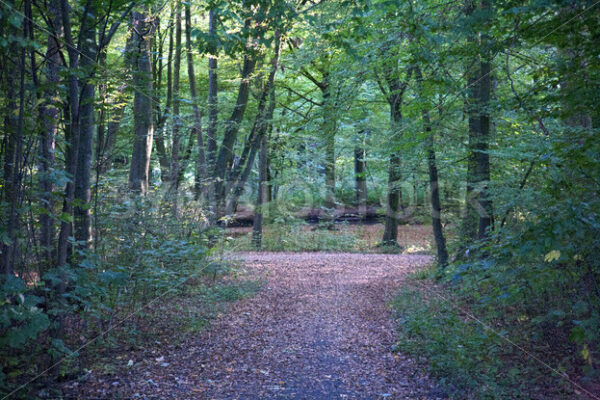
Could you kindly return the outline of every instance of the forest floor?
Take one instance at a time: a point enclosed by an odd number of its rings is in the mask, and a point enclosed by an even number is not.
[[[131,359],[130,367],[109,376],[96,375],[70,389],[82,398],[92,396],[151,399],[378,399],[443,399],[443,394],[417,364],[407,356],[391,351],[396,339],[389,301],[408,276],[431,261],[427,255],[397,255],[387,254],[248,252],[234,254],[243,260],[248,273],[264,280],[263,288],[256,296],[235,302],[227,311],[212,321],[209,328],[173,346],[158,346],[152,350],[119,356],[124,360]]]

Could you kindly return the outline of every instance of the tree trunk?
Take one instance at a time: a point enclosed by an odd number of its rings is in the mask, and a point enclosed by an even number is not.
[[[326,71],[321,82],[322,97],[323,105],[322,109],[323,113],[322,132],[324,136],[325,161],[324,165],[325,169],[325,208],[332,209],[336,208],[335,193],[335,166],[336,162],[335,153],[335,135],[336,131],[335,108],[335,101],[331,95],[331,87],[328,70]]]
[[[208,68],[208,115],[207,138],[207,171],[214,171],[215,162],[216,160],[217,144],[216,140],[218,120],[218,78],[217,71],[218,65],[217,60],[218,54],[218,50],[215,45],[216,41],[216,32],[217,16],[214,9],[210,9],[209,14],[209,26],[208,33],[210,40],[208,52],[209,53]],[[215,223],[217,219],[215,184],[214,180],[207,183],[208,187],[209,215],[209,220],[211,224]]]
[[[382,240],[382,245],[389,246],[397,246],[398,222],[398,216],[401,193],[400,180],[401,182],[401,158],[398,150],[395,148],[390,156],[388,171],[388,189],[384,232]],[[401,128],[402,115],[401,111],[402,103],[401,95],[390,95],[390,113],[392,129],[392,134],[396,136]]]
[[[68,143],[68,149],[66,159],[66,170],[71,179],[66,183],[62,212],[61,226],[58,241],[57,264],[60,267],[67,265],[69,250],[69,240],[72,230],[72,223],[70,219],[72,213],[75,196],[75,186],[77,174],[77,164],[79,148],[80,128],[79,105],[79,90],[76,73],[79,63],[77,50],[75,47],[71,32],[68,0],[60,0],[60,5],[62,20],[62,25],[69,55],[69,65],[70,73],[68,79],[68,102],[66,112],[68,114],[66,130],[66,135]],[[58,289],[59,293],[64,292],[65,283],[62,279]]]
[[[438,267],[442,269],[448,264],[448,256],[441,218],[441,205],[439,191],[439,185],[438,172],[436,160],[436,156],[434,146],[434,135],[431,129],[429,118],[424,115],[424,119],[426,126],[426,130],[429,134],[427,140],[427,146],[428,166],[430,190],[430,198],[432,210],[432,225],[437,251],[437,255]]]
[[[135,91],[133,111],[134,123],[134,141],[130,168],[129,181],[129,188],[140,195],[146,195],[149,184],[149,171],[153,137],[153,109],[151,98],[148,94],[153,90],[152,80],[151,57],[150,53],[154,24],[146,13],[132,12],[132,41],[135,54],[132,58],[132,68]]]
[[[93,19],[96,10],[92,7],[81,20],[84,28],[80,35],[81,50],[80,65],[85,76],[80,81],[79,115],[80,119],[79,146],[77,162],[75,185],[75,195],[76,203],[74,216],[75,226],[75,237],[77,241],[83,243],[84,247],[90,248],[92,244],[92,232],[90,207],[91,195],[91,164],[93,147],[94,125],[95,116],[94,109],[95,85],[91,79],[94,74],[96,54],[97,50],[95,21]]]
[[[268,134],[262,134],[260,142],[259,165],[259,175],[257,199],[253,224],[252,242],[256,249],[260,250],[262,246],[263,214],[264,200],[266,196],[267,176],[268,143]]]
[[[192,129],[197,142],[197,156],[195,162],[195,170],[194,194],[196,199],[199,199],[201,194],[204,192],[206,175],[206,159],[204,145],[204,141],[202,129],[202,116],[198,105],[198,101],[195,78],[193,59],[191,35],[192,26],[191,25],[191,12],[189,3],[185,3],[185,22],[186,48],[188,75],[192,105],[194,117],[194,121]]]
[[[226,190],[227,195],[230,191],[229,188],[233,188],[231,192],[231,197],[227,203],[226,214],[232,214],[237,207],[238,200],[249,177],[260,142],[263,135],[267,134],[273,114],[275,106],[274,99],[274,81],[279,63],[280,45],[280,34],[276,31],[274,54],[271,60],[271,67],[269,75],[265,84],[259,100],[258,109],[252,130],[248,137],[239,162],[232,172],[232,179]],[[266,106],[268,97],[270,98],[268,107]]]
[[[483,33],[478,43],[478,53],[476,61],[477,66],[475,72],[467,72],[467,82],[468,86],[467,99],[467,111],[469,123],[468,163],[467,176],[466,208],[463,220],[462,233],[465,239],[484,239],[487,235],[492,223],[492,204],[489,194],[488,186],[490,179],[489,152],[490,128],[489,103],[491,92],[491,41],[487,33]],[[492,10],[490,0],[484,0],[479,7],[482,14],[489,20]],[[465,13],[468,17],[472,16],[476,6],[470,2],[465,9]]]
[[[172,101],[172,80],[173,70],[172,72],[173,61],[174,39],[174,34],[173,21],[175,17],[175,11],[176,7],[172,5],[170,13],[169,22],[170,26],[168,30],[168,39],[169,41],[167,53],[167,92],[164,113],[156,115],[161,119],[157,120],[155,137],[156,149],[160,164],[162,181],[165,182],[169,181],[169,173],[170,161],[168,157],[165,142],[167,134],[167,127],[166,120],[170,117]],[[155,97],[160,98],[159,93],[157,93]],[[162,62],[162,58],[159,62]]]
[[[481,37],[480,66],[480,79],[479,84],[480,90],[479,97],[480,138],[478,142],[476,155],[478,182],[481,186],[480,201],[481,207],[483,211],[479,217],[478,237],[480,240],[488,237],[489,231],[492,227],[493,219],[492,201],[489,194],[490,172],[489,144],[490,140],[491,122],[489,107],[492,87],[491,80],[491,76],[492,42],[490,36],[484,31]],[[492,22],[491,14],[492,10],[491,0],[483,0],[481,4],[482,10],[488,24]]]
[[[56,135],[58,130],[59,111],[53,100],[57,95],[57,86],[60,81],[59,68],[61,61],[59,54],[59,45],[56,39],[62,37],[60,30],[60,10],[55,2],[49,2],[48,7],[48,19],[55,28],[55,32],[49,34],[47,43],[45,72],[47,88],[44,92],[44,102],[40,108],[40,115],[42,122],[42,129],[40,135],[40,159],[39,163],[40,175],[40,187],[41,193],[40,200],[41,206],[45,211],[41,213],[40,218],[41,231],[40,236],[40,243],[44,256],[44,262],[48,268],[53,264],[54,253],[53,249],[55,230],[52,216],[54,212],[54,200],[52,194],[54,187],[53,181],[49,175],[54,166],[54,155]]]
[[[25,48],[23,44],[18,52],[16,46],[11,45],[12,53],[19,55],[18,70],[11,68],[7,74],[7,103],[4,125],[5,132],[8,136],[4,164],[4,172],[3,181],[4,186],[3,201],[9,204],[5,222],[6,235],[8,240],[2,242],[0,258],[1,268],[6,275],[13,273],[17,246],[17,236],[19,224],[18,209],[19,205],[21,173],[21,160],[23,144],[24,107],[25,95]],[[19,105],[15,104],[14,81],[15,76],[19,76]],[[23,39],[27,37],[26,19],[24,19],[23,34]],[[14,37],[20,34],[13,28]],[[7,64],[11,64],[13,60],[7,60]]]
[[[120,101],[115,104],[109,106],[112,112],[106,114],[106,128],[103,143],[98,144],[100,148],[98,160],[99,164],[99,173],[105,173],[111,169],[114,156],[114,149],[121,124],[121,122],[125,109],[125,104]],[[119,90],[124,90],[126,86],[122,86]]]
[[[448,262],[448,254],[446,246],[446,242],[443,231],[443,227],[441,221],[441,206],[439,190],[439,182],[434,143],[434,134],[429,113],[427,108],[422,108],[422,114],[424,129],[426,134],[425,145],[427,156],[429,179],[431,208],[432,226],[437,252],[437,260],[439,270],[445,268]],[[420,68],[416,67],[415,69],[419,94],[418,95],[423,102],[423,78]]]
[[[214,171],[214,185],[215,201],[213,205],[216,208],[218,217],[222,212],[221,207],[222,207],[225,195],[225,183],[224,181],[227,169],[231,164],[233,157],[233,148],[237,139],[240,124],[243,118],[247,105],[249,94],[250,75],[252,74],[256,62],[248,56],[245,56],[242,69],[241,80],[238,90],[238,96],[232,114],[226,123],[224,135],[215,164]]]
[[[217,73],[218,63],[217,59],[218,55],[218,51],[212,42],[209,49],[208,72],[208,118],[209,118],[207,130],[207,147],[209,168],[213,168],[216,157],[217,144],[216,139],[218,119],[218,77]],[[208,34],[213,43],[216,39],[216,23],[217,17],[215,12],[212,8],[209,13],[209,25]]]
[[[173,72],[173,104],[172,144],[170,170],[170,180],[176,191],[177,189],[177,180],[179,173],[179,168],[180,130],[182,123],[180,116],[180,78],[181,56],[181,38],[182,34],[181,13],[181,0],[177,0],[176,4],[175,19],[175,48]]]
[[[439,269],[445,268],[448,262],[448,254],[446,246],[446,242],[443,231],[443,227],[441,221],[441,206],[439,190],[439,182],[434,143],[434,133],[432,129],[431,120],[427,108],[422,108],[422,115],[425,133],[427,134],[425,145],[427,156],[429,179],[431,208],[432,226],[437,252],[437,260]],[[422,96],[422,75],[420,70],[417,66],[416,70],[419,89],[419,96]]]
[[[475,103],[477,100],[477,74],[467,72],[468,76],[467,82],[468,88],[467,92],[466,109],[468,121],[468,151],[467,164],[466,187],[465,209],[462,220],[462,225],[461,229],[463,238],[467,240],[474,240],[477,236],[478,205],[476,187],[476,156],[474,150],[474,145],[478,139],[480,128],[480,121],[477,115],[477,106]]]
[[[367,198],[366,166],[366,150],[365,149],[364,142],[354,148],[354,164],[355,186],[355,198],[358,214],[361,220],[365,220],[366,216]]]

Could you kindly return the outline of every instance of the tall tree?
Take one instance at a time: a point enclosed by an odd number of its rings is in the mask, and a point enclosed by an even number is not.
[[[485,0],[478,4],[472,0],[468,0],[465,5],[465,14],[468,20],[473,21],[482,16],[483,22],[470,24],[477,30],[470,30],[468,37],[470,45],[475,44],[475,56],[466,74],[467,78],[468,149],[466,206],[462,228],[464,237],[472,239],[484,239],[492,223],[492,205],[488,190],[490,178],[489,149],[490,131],[490,117],[489,104],[491,93],[491,71],[492,51],[490,37],[486,31],[492,19],[493,10],[490,2]]]
[[[198,103],[192,48],[191,31],[192,31],[191,12],[191,7],[189,3],[185,3],[185,24],[186,48],[188,75],[193,114],[192,136],[195,136],[197,145],[197,155],[195,164],[194,185],[194,194],[196,199],[200,198],[201,193],[205,192],[206,166],[206,160],[204,144],[204,139],[202,129],[202,115]]]
[[[218,108],[218,56],[219,52],[218,47],[217,24],[218,18],[217,11],[212,7],[209,11],[208,42],[208,113],[207,140],[207,171],[214,171],[216,159],[217,148]],[[209,194],[209,205],[211,209],[209,213],[209,217],[212,223],[216,222],[217,212],[215,207],[216,199],[215,185],[213,180],[213,175],[211,174],[211,181],[207,182]]]
[[[247,107],[250,84],[250,77],[254,70],[256,61],[252,55],[248,54],[244,56],[241,74],[241,80],[239,84],[237,98],[231,115],[225,125],[224,135],[215,162],[213,178],[214,190],[215,195],[214,202],[217,212],[217,216],[221,216],[223,203],[225,199],[225,178],[228,168],[230,168],[233,158],[233,148],[236,142],[240,126]]]
[[[100,11],[96,7],[96,3],[89,1],[85,7],[82,17],[78,42],[80,58],[79,66],[85,78],[79,80],[79,88],[80,92],[79,101],[79,146],[75,182],[75,195],[76,205],[74,210],[75,220],[75,239],[88,247],[92,246],[92,226],[90,206],[91,196],[91,164],[95,123],[95,97],[96,85],[92,78],[95,74],[97,56],[99,48],[97,40],[97,25],[96,20]]]
[[[134,140],[129,177],[129,185],[132,190],[142,195],[147,193],[149,182],[149,170],[153,139],[153,113],[152,96],[153,88],[152,83],[151,44],[155,23],[146,12],[134,11],[132,15],[132,49],[134,53],[131,59],[131,64],[133,76],[133,85],[135,89],[133,110],[134,124]]]
[[[4,181],[3,196],[2,200],[8,204],[4,228],[6,239],[2,241],[0,257],[0,266],[6,274],[13,274],[17,247],[17,226],[19,215],[19,200],[21,196],[21,189],[23,138],[25,90],[25,66],[26,49],[25,44],[27,36],[27,19],[23,18],[18,24],[13,23],[8,30],[10,42],[9,46],[12,57],[5,60],[4,83],[8,97],[4,117],[4,128],[6,139],[3,177]],[[8,7],[14,11],[15,3],[10,3]],[[14,77],[18,77],[17,84]]]
[[[448,263],[448,255],[441,217],[440,183],[436,158],[434,134],[432,127],[432,123],[424,94],[423,77],[420,66],[415,66],[415,74],[417,82],[419,100],[421,101],[422,107],[421,111],[425,136],[425,145],[427,160],[429,180],[432,226],[437,252],[437,257],[438,267],[441,269],[445,268]]]
[[[182,50],[181,46],[182,34],[181,7],[181,1],[177,0],[175,7],[175,39],[173,75],[173,92],[172,129],[172,147],[171,152],[170,175],[169,179],[174,188],[177,189],[178,179],[180,168],[180,161],[179,156],[181,136],[180,138],[180,131],[183,124],[180,114],[181,95],[180,92],[180,84],[181,54]]]
[[[239,198],[243,192],[244,187],[250,175],[255,159],[256,154],[261,144],[262,137],[266,134],[272,118],[275,105],[273,99],[269,100],[274,90],[274,82],[279,64],[281,34],[277,30],[274,34],[274,53],[270,63],[270,71],[262,90],[259,100],[254,123],[251,131],[246,139],[242,153],[239,160],[231,171],[230,178],[226,190],[226,194],[230,194],[227,204],[226,210],[226,214],[232,214],[236,209]]]
[[[355,200],[359,217],[362,221],[366,218],[367,206],[367,186],[366,173],[367,175],[366,166],[366,148],[365,138],[366,134],[363,130],[360,134],[359,140],[354,149],[354,165],[355,187]]]
[[[398,60],[391,50],[386,49],[384,55],[388,57],[381,73],[375,71],[375,75],[380,88],[390,107],[391,143],[395,144],[389,156],[387,197],[385,225],[382,241],[382,245],[389,246],[397,246],[398,224],[398,215],[400,207],[401,193],[401,155],[398,146],[398,139],[402,132],[402,110],[403,98],[409,81],[412,74],[413,68],[409,66],[405,74],[405,81],[401,80],[398,64]]]
[[[58,85],[60,81],[59,75],[61,64],[59,41],[62,37],[62,26],[60,12],[57,2],[51,0],[48,4],[48,19],[54,28],[48,35],[46,53],[45,57],[47,61],[44,70],[47,87],[43,95],[44,101],[40,107],[40,115],[42,122],[42,129],[40,133],[40,159],[39,163],[40,175],[41,206],[44,211],[40,216],[41,231],[40,236],[40,244],[44,252],[45,266],[51,266],[54,262],[54,243],[55,229],[53,221],[54,199],[52,195],[54,188],[54,181],[50,175],[55,163],[55,144],[58,131],[59,109],[52,100],[58,96]]]

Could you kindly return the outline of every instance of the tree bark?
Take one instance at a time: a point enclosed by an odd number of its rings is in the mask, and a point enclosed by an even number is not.
[[[215,10],[211,9],[209,13],[209,27],[208,32],[211,42],[209,47],[208,74],[208,116],[207,139],[207,158],[209,171],[213,169],[216,158],[217,144],[216,140],[218,119],[218,76],[217,72],[218,64],[217,58],[218,56],[218,50],[215,44],[217,39],[216,32],[216,24],[217,16]]]
[[[214,188],[215,198],[214,206],[217,211],[217,216],[221,216],[223,202],[225,199],[225,183],[224,181],[227,169],[231,164],[233,157],[233,148],[237,139],[240,124],[244,115],[248,101],[249,93],[250,76],[254,69],[256,62],[248,56],[245,56],[242,69],[241,80],[238,90],[238,96],[232,114],[226,123],[224,135],[215,164],[213,177],[215,189]]]
[[[439,269],[445,268],[448,262],[448,256],[441,218],[441,204],[439,190],[439,181],[434,142],[435,142],[430,115],[426,107],[422,108],[422,116],[426,138],[425,146],[427,154],[427,159],[429,178],[432,225],[437,252],[437,260]],[[423,78],[420,68],[416,67],[415,69],[419,94],[421,101],[424,101],[423,96]]]
[[[198,99],[196,87],[192,48],[191,33],[192,28],[191,23],[191,12],[189,3],[185,3],[185,22],[186,48],[188,75],[192,105],[194,117],[194,122],[192,126],[193,134],[196,138],[197,148],[197,156],[195,162],[195,170],[194,195],[197,200],[205,190],[206,169],[206,159],[204,145],[204,141],[202,129],[202,116],[198,104]]]
[[[255,209],[255,213],[253,223],[253,227],[252,240],[253,244],[257,250],[261,250],[262,244],[263,216],[264,200],[266,196],[267,176],[268,143],[268,134],[262,134],[260,141],[259,166],[259,176],[257,200]]]
[[[8,275],[13,273],[17,246],[17,236],[19,224],[19,203],[21,180],[21,163],[23,144],[24,107],[25,95],[25,68],[26,52],[24,44],[19,50],[14,44],[10,46],[13,54],[18,54],[18,71],[8,65],[9,71],[6,75],[7,79],[6,84],[7,88],[8,102],[6,110],[4,129],[8,137],[4,162],[4,188],[3,199],[8,205],[5,230],[8,241],[1,244],[0,262],[3,272]],[[18,107],[15,101],[14,84],[13,78],[19,75],[19,102]],[[21,34],[24,41],[27,36],[27,19],[24,19],[23,30],[20,34],[16,29],[12,29],[12,34],[16,37]],[[11,64],[13,60],[8,60],[7,64]]]
[[[322,90],[323,105],[322,109],[323,115],[322,129],[325,140],[324,146],[325,148],[325,194],[325,207],[331,209],[336,208],[335,193],[335,166],[336,162],[335,151],[335,135],[336,131],[335,108],[335,101],[331,95],[331,85],[328,70],[323,75],[321,91]]]
[[[409,66],[406,73],[406,80],[401,82],[397,65],[397,59],[390,64],[389,62],[383,67],[383,77],[380,77],[375,68],[375,76],[378,84],[390,107],[391,143],[393,147],[397,147],[398,142],[397,137],[401,134],[402,108],[403,96],[413,71],[413,67]],[[385,226],[381,244],[385,246],[397,246],[398,220],[398,213],[400,204],[401,194],[400,182],[401,178],[401,155],[398,148],[393,148],[390,157],[388,172],[388,185],[385,224]],[[381,56],[388,56],[387,49]],[[394,60],[393,54],[389,59]]]
[[[398,216],[401,193],[400,180],[401,182],[401,158],[398,150],[394,149],[390,156],[388,171],[388,188],[386,209],[385,226],[382,241],[382,245],[389,246],[397,246],[398,222]],[[390,98],[390,116],[392,128],[392,134],[396,136],[401,128],[402,114],[401,110],[402,104],[402,94],[392,94]]]
[[[59,72],[61,61],[59,53],[60,49],[57,39],[62,37],[60,18],[60,10],[55,2],[49,2],[48,7],[48,19],[55,30],[48,35],[46,55],[46,63],[44,71],[46,79],[47,88],[44,92],[44,102],[40,108],[40,115],[42,122],[42,129],[40,135],[40,158],[39,162],[40,176],[40,187],[41,193],[40,200],[41,206],[45,211],[40,214],[40,243],[44,256],[44,263],[48,268],[53,264],[54,254],[54,243],[55,229],[52,216],[54,212],[54,200],[52,194],[54,187],[53,181],[49,175],[54,165],[54,156],[56,135],[58,130],[59,109],[54,103],[53,99],[57,96],[57,86],[60,81]]]
[[[476,158],[477,160],[477,170],[478,182],[481,186],[481,192],[479,196],[479,201],[483,210],[479,217],[479,228],[478,235],[479,239],[484,239],[489,236],[489,231],[492,226],[493,219],[492,202],[489,191],[490,177],[490,155],[489,151],[491,120],[490,115],[490,98],[492,89],[491,64],[491,38],[485,31],[481,36],[481,53],[479,91],[480,89],[479,98],[480,107],[479,116],[480,138],[478,142]],[[492,12],[490,0],[482,0],[483,13],[487,15]],[[487,17],[486,21],[491,23],[491,17]]]
[[[82,21],[82,30],[80,34],[80,66],[85,77],[80,80],[79,115],[80,119],[79,146],[77,162],[75,185],[75,194],[76,204],[74,212],[75,230],[75,237],[77,241],[83,243],[84,247],[91,248],[92,242],[92,232],[90,207],[91,195],[91,166],[93,143],[95,114],[94,110],[95,92],[95,84],[91,81],[94,73],[97,50],[95,15],[97,11],[93,6],[93,2],[89,2],[90,7],[84,14]]]
[[[177,0],[175,14],[175,47],[173,73],[173,88],[172,139],[172,144],[170,170],[170,180],[176,191],[177,189],[177,180],[179,173],[180,164],[179,160],[180,140],[180,130],[182,123],[180,116],[180,79],[181,57],[181,39],[182,34],[181,11],[181,0]]]
[[[366,216],[367,200],[366,162],[366,151],[364,141],[355,147],[354,152],[354,164],[355,186],[355,199],[358,213],[360,220],[365,220]]]
[[[260,145],[262,136],[267,134],[273,114],[275,106],[274,99],[274,81],[279,63],[280,47],[280,35],[278,31],[275,34],[275,45],[274,54],[271,60],[271,68],[265,85],[259,99],[258,109],[252,130],[247,139],[239,162],[232,172],[232,179],[226,190],[228,195],[232,186],[231,197],[227,203],[226,214],[232,214],[237,207],[238,200],[249,177],[255,158],[256,153]],[[270,98],[268,108],[267,101],[268,96]]]
[[[163,182],[169,181],[169,173],[170,161],[167,152],[165,141],[167,134],[167,119],[170,117],[172,101],[172,77],[173,73],[172,69],[173,63],[174,37],[174,28],[173,23],[175,16],[175,6],[172,5],[169,18],[168,39],[169,40],[167,54],[167,93],[164,111],[163,113],[157,113],[156,133],[154,135],[157,153],[161,170],[161,175]],[[157,100],[161,94],[156,93]],[[162,63],[162,53],[159,62]],[[161,81],[161,76],[159,75],[158,80]],[[160,73],[162,75],[162,67]]]
[[[491,93],[491,39],[482,27],[479,41],[476,41],[478,47],[475,62],[475,70],[467,73],[468,90],[467,95],[467,108],[469,133],[466,201],[462,227],[462,233],[466,240],[484,239],[489,233],[492,223],[492,202],[489,196],[490,169],[489,160],[490,123],[489,104]],[[466,17],[471,17],[477,6],[480,12],[485,18],[485,22],[491,22],[492,7],[489,0],[484,0],[479,7],[470,2],[465,9]]]
[[[69,55],[69,65],[70,73],[68,79],[68,105],[66,110],[68,114],[66,130],[66,135],[68,143],[68,150],[66,158],[66,170],[70,178],[66,185],[62,211],[61,226],[59,234],[57,256],[57,266],[62,267],[68,263],[69,246],[69,240],[72,230],[72,223],[71,218],[75,196],[75,187],[77,172],[77,164],[79,148],[80,127],[79,106],[79,90],[76,73],[79,63],[79,56],[72,37],[69,12],[69,5],[67,0],[58,0],[60,4],[62,23],[67,50]],[[58,289],[60,293],[64,292],[64,287],[65,283],[62,279]]]
[[[103,142],[99,144],[99,173],[105,173],[111,169],[114,156],[114,150],[119,130],[120,130],[121,122],[125,109],[125,104],[120,101],[116,104],[112,104],[109,106],[112,112],[106,113],[106,128]],[[121,86],[121,90],[125,90],[125,86]]]
[[[153,108],[150,95],[153,89],[152,80],[151,53],[151,43],[154,30],[154,23],[146,13],[138,12],[132,12],[132,41],[135,54],[132,58],[132,68],[135,91],[133,111],[134,123],[134,141],[130,168],[129,181],[129,188],[140,195],[144,195],[148,192],[149,180],[149,171],[153,137]]]

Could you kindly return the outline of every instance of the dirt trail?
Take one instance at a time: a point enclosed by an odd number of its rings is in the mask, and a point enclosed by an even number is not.
[[[429,379],[421,373],[413,361],[391,351],[395,338],[392,319],[386,303],[410,272],[430,261],[429,256],[302,253],[240,253],[247,267],[265,278],[265,285],[257,296],[235,304],[228,313],[214,320],[210,329],[180,348],[174,348],[160,360],[163,365],[139,369],[129,377],[126,391],[141,398],[194,399],[433,399],[441,397]]]

